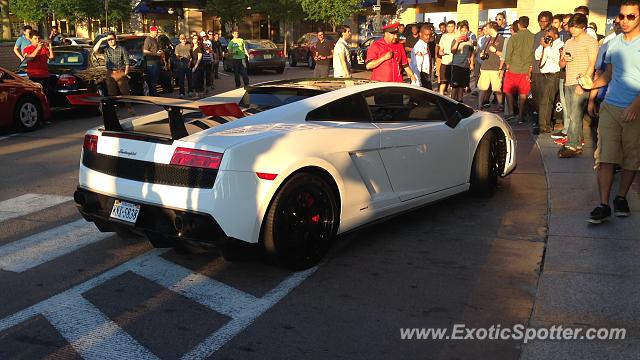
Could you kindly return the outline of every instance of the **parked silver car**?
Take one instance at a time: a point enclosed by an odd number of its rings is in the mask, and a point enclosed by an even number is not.
[[[247,71],[252,71],[260,69],[270,70],[274,70],[279,74],[284,72],[286,61],[283,50],[278,48],[276,44],[269,40],[245,40],[248,53],[248,57],[246,60]],[[223,62],[223,67],[225,71],[233,71],[233,58],[231,53],[227,52],[224,57]]]

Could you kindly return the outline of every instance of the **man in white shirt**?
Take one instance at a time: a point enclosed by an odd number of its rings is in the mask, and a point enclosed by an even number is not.
[[[432,91],[431,74],[431,61],[428,42],[432,35],[432,31],[429,25],[426,24],[421,26],[419,36],[420,38],[413,48],[412,47],[410,66],[416,77],[416,85],[421,86]]]
[[[560,40],[558,29],[552,26],[547,30],[545,34],[540,40],[539,44],[534,53],[535,60],[539,66],[541,75],[541,82],[539,98],[539,108],[538,127],[533,126],[533,134],[548,133],[553,130],[552,116],[553,112],[553,107],[558,90],[560,67],[560,50],[564,47],[564,43]]]
[[[451,63],[453,60],[453,54],[451,50],[452,44],[456,37],[455,31],[456,29],[456,25],[455,21],[451,20],[446,24],[446,33],[441,36],[438,46],[439,55],[442,57],[439,74],[439,93],[444,95],[450,80],[452,67]]]
[[[333,52],[333,60],[334,78],[351,78],[351,67],[348,43],[346,42],[352,37],[351,28],[345,25],[341,25],[338,30],[341,35],[339,39],[336,42]]]

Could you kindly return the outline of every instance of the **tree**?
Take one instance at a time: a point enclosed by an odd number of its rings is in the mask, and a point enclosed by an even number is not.
[[[9,13],[9,0],[0,0],[0,21],[2,25],[2,37],[5,41],[11,39],[11,31]]]
[[[45,19],[48,13],[49,13],[48,8],[49,8],[47,2],[43,0],[10,0],[10,8],[13,13],[19,18],[31,22],[39,22]]]
[[[324,22],[331,24],[335,32],[336,27],[353,14],[362,10],[362,0],[300,0],[303,11],[307,14],[306,19]]]
[[[228,22],[235,26],[246,16],[252,12],[253,1],[249,0],[207,0],[206,5],[206,10],[212,12],[221,18],[223,23]]]

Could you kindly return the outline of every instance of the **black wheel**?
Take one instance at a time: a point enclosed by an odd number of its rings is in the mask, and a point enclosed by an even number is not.
[[[338,203],[332,187],[321,177],[307,173],[298,173],[290,178],[277,193],[266,215],[263,227],[262,239],[265,252],[270,260],[289,268],[296,269],[302,269],[310,267],[318,263],[326,253],[335,237],[339,221],[338,212]]]
[[[38,100],[31,97],[22,97],[17,103],[13,113],[15,127],[21,131],[32,131],[42,121],[43,113]]]
[[[307,57],[307,61],[309,69],[313,69],[315,66],[315,62],[312,56],[313,55],[309,53]]]
[[[498,139],[496,135],[493,131],[489,131],[482,138],[477,148],[475,153],[471,170],[470,183],[470,190],[473,194],[486,197],[492,196],[495,192],[499,176],[501,171],[500,158],[500,152]]]
[[[293,54],[294,53],[290,53],[289,56],[289,63],[290,67],[296,67],[297,65],[297,63]]]
[[[284,73],[285,69],[284,65],[283,67],[275,69],[275,70],[277,74],[281,74]]]

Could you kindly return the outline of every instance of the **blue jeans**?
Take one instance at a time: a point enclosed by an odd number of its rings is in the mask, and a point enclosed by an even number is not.
[[[583,122],[584,112],[588,101],[589,93],[588,91],[584,91],[582,95],[578,95],[574,92],[579,85],[571,85],[569,86],[565,86],[566,111],[568,112],[569,124],[567,135],[567,141],[566,146],[576,149],[582,148],[583,132]]]
[[[149,87],[149,96],[157,96],[157,86],[160,73],[160,62],[151,61],[147,63],[146,69],[147,71],[147,79]]]
[[[559,79],[559,98],[563,111],[563,127],[562,131],[563,135],[568,133],[569,123],[568,111],[567,108],[565,96],[565,92],[564,87],[565,79]]]
[[[234,72],[235,82],[236,88],[239,88],[241,86],[240,79],[241,74],[245,86],[249,85],[249,80],[246,68],[244,67],[242,59],[233,59]]]
[[[192,93],[193,89],[192,73],[189,67],[189,63],[185,61],[176,61],[174,65],[174,71],[175,75],[179,88],[179,95],[185,95],[185,79],[188,83],[188,91]]]

